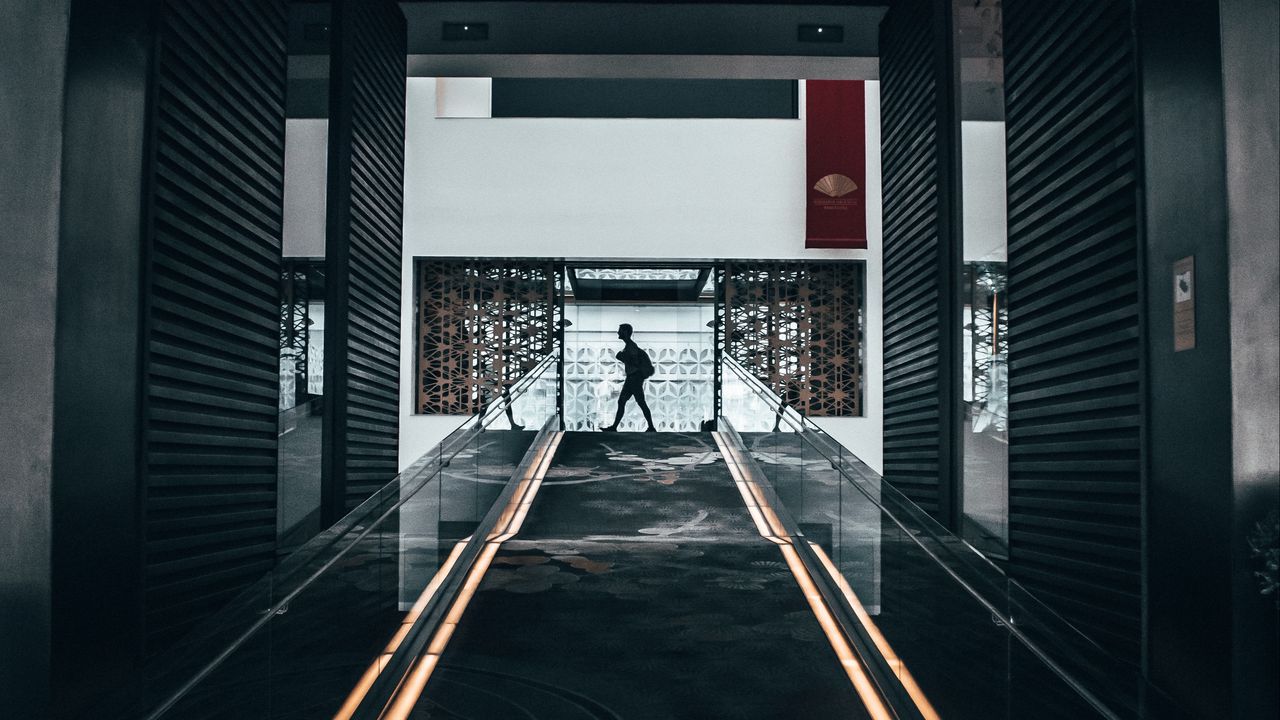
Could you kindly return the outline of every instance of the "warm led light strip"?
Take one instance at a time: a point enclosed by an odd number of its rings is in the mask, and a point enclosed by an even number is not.
[[[865,629],[880,653],[886,660],[923,716],[927,720],[940,720],[940,716],[933,707],[903,662],[895,653],[887,640],[879,630],[847,581],[839,572],[826,552],[817,544],[810,542],[810,546],[821,562],[828,574],[839,588],[858,619]]]
[[[533,501],[553,460],[564,433],[562,431],[556,433],[549,444],[544,447],[541,456],[532,466],[532,474],[522,482],[523,492],[519,489],[489,537],[490,542],[504,542],[518,533],[531,507]],[[503,520],[508,517],[511,519],[504,525]]]
[[[874,720],[893,720],[894,717],[880,696],[862,664],[852,649],[817,588],[807,568],[797,553],[790,538],[777,515],[767,501],[758,485],[747,479],[741,456],[718,432],[712,434],[760,534],[767,539],[777,544],[812,611],[864,706]]]
[[[564,433],[556,432],[531,465],[529,474],[523,479],[486,540],[485,546],[470,570],[448,613],[434,634],[425,653],[418,658],[398,689],[391,703],[380,717],[380,720],[406,720],[419,701],[430,677],[473,596],[502,544],[519,532],[552,461]]]
[[[779,519],[770,511],[771,517],[767,517],[757,498],[756,492],[752,488],[741,468],[738,454],[725,442],[721,438],[719,433],[712,434],[729,469],[735,484],[760,535],[776,544],[783,545],[788,544]]]
[[[941,720],[939,716],[914,678],[878,628],[852,588],[822,548],[815,543],[809,542],[809,546],[813,549],[828,574],[838,587],[861,624],[867,632],[876,647],[900,681],[925,720]],[[722,443],[721,447],[732,454],[732,471],[741,493],[744,484],[766,518],[770,519],[769,525],[775,536],[768,538],[776,541],[777,537],[786,538],[786,534],[776,514],[769,505],[758,483],[738,480],[738,473],[744,474],[740,451],[735,447]],[[785,547],[782,552],[794,554],[794,548]],[[744,499],[750,504],[751,500],[743,493]],[[785,545],[792,545],[788,537]]]
[[[451,553],[402,621],[397,631],[384,650],[365,672],[335,716],[333,720],[349,720],[409,631],[456,563],[467,542],[466,538],[456,543]]]

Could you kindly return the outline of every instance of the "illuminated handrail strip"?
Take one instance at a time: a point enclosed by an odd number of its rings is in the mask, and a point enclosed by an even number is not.
[[[401,622],[399,628],[383,651],[364,673],[346,700],[334,716],[334,720],[349,720],[352,716],[386,665],[388,661],[398,648],[431,599],[452,570],[468,541],[464,539],[455,544],[453,550]]]
[[[853,686],[868,712],[874,720],[893,720],[894,716],[890,711],[871,680],[863,664],[854,652],[826,604],[794,547],[789,543],[780,547],[789,568],[802,590],[804,596]]]
[[[789,544],[789,533],[782,521],[764,494],[763,490],[757,482],[750,480],[746,471],[746,464],[738,448],[722,440],[722,448],[732,456],[734,466],[744,480],[743,484],[749,493],[755,505],[776,539]]]
[[[469,571],[447,614],[433,635],[424,653],[417,658],[409,672],[396,690],[384,712],[379,716],[380,720],[406,720],[419,702],[429,680],[468,606],[503,543],[519,532],[564,435],[563,431],[558,431],[539,452],[529,471],[509,500],[493,530],[487,535],[484,547]]]
[[[748,479],[743,460],[737,449],[724,439],[721,433],[715,432],[713,437],[750,514],[761,536],[778,545],[791,572],[852,685],[867,711],[874,720],[893,720],[894,716],[880,695],[863,664],[848,642],[795,548],[780,518],[768,502],[758,484]]]
[[[1009,612],[991,601],[975,584],[964,578],[925,541],[927,537],[951,559],[958,560],[962,566],[977,566],[976,571],[1004,576],[1004,571],[983,553],[964,540],[949,533],[916,507],[912,501],[888,483],[879,484],[880,475],[871,470],[856,456],[833,451],[810,437],[817,436],[839,449],[840,445],[824,430],[788,405],[782,419],[795,430],[797,435],[831,463],[833,468],[869,501],[905,532],[905,536],[921,549],[969,595],[1000,621],[1013,637],[1072,689],[1094,710],[1108,720],[1119,720],[1120,716],[1037,641],[1024,632]],[[1119,666],[1123,662],[1113,658],[1094,641],[1024,589],[1024,593],[1037,603],[1037,613],[1052,618],[1052,622],[1067,629],[1072,637],[1064,642],[1087,646],[1094,657],[1106,657],[1110,663]],[[776,394],[727,355],[721,364],[728,368],[758,395],[776,403],[781,402]],[[883,498],[874,497],[863,485],[868,482],[875,483]],[[967,552],[959,553],[950,545],[965,548]],[[790,412],[799,418],[799,425],[792,419]],[[891,498],[895,508],[889,508],[890,501],[884,498]],[[1129,670],[1133,675],[1141,675],[1137,670]],[[900,512],[909,522],[899,517]]]
[[[893,670],[911,699],[926,720],[940,720],[940,716],[929,701],[911,673],[880,631],[848,582],[838,570],[826,552],[817,543],[809,542],[809,546],[821,562],[830,577],[839,589],[860,623],[864,628],[879,652]]]
[[[772,540],[779,540],[763,516],[753,494],[749,489],[742,473],[738,467],[738,459],[722,441],[718,433],[713,433],[713,438],[720,450],[722,456],[728,466],[736,488],[739,492],[759,534],[763,537]]]

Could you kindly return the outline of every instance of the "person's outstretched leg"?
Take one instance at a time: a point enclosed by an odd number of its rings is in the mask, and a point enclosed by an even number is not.
[[[508,388],[504,387],[502,393],[505,404],[505,413],[512,430],[524,430],[526,426],[516,423],[513,412],[512,402],[510,397]]]
[[[634,393],[636,401],[642,412],[647,424],[646,432],[657,432],[653,422],[650,410],[645,399],[643,387],[643,379],[636,382]]]
[[[629,382],[625,381],[619,397],[617,409],[614,421],[612,425],[600,428],[602,431],[609,432],[616,431],[624,415],[626,402],[632,395],[632,388]]]

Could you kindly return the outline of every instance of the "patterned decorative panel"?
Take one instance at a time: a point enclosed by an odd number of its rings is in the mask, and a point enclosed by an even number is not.
[[[149,213],[144,239],[144,377],[143,420],[146,645],[149,652],[159,651],[272,567],[275,561],[279,328],[284,141],[285,49],[285,5],[282,1],[168,0],[160,4],[150,133],[152,158],[148,171]]]
[[[697,432],[703,422],[712,418],[714,384],[714,351],[710,344],[690,346],[658,345],[640,340],[655,366],[655,375],[644,383],[646,398],[659,431]],[[593,430],[612,422],[623,381],[622,367],[616,357],[620,344],[616,341],[608,345],[571,345],[566,348],[566,383],[565,420],[567,430]],[[618,429],[625,431],[641,431],[646,427],[642,414],[633,402]]]
[[[697,280],[700,271],[696,269],[650,268],[579,268],[574,270],[576,277],[585,280],[625,280],[646,281]]]
[[[846,262],[806,263],[727,261],[724,286],[726,352],[801,411],[810,416],[856,416],[862,414],[862,264]]]
[[[501,392],[541,362],[555,348],[555,331],[559,319],[557,301],[559,273],[551,261],[511,262],[456,260],[421,260],[418,264],[418,413],[472,415],[500,397]]]
[[[1142,429],[1144,410],[1140,342],[1139,175],[1135,56],[1131,4],[1097,0],[1066,4],[1008,0],[1004,4],[1008,146],[1010,421],[1010,574],[1114,654],[1136,662],[1140,657],[1142,597]]]
[[[949,368],[960,369],[960,361],[951,362],[948,332],[960,329],[960,317],[951,318],[951,276],[960,274],[949,259],[947,153],[946,134],[938,131],[952,122],[953,114],[943,115],[945,92],[939,93],[939,79],[949,62],[947,33],[939,29],[939,16],[949,11],[949,4],[925,0],[907,0],[893,4],[880,25],[884,264],[883,308],[884,318],[884,478],[943,523],[951,522],[951,436],[954,431],[950,394],[959,390],[949,385]]]
[[[396,476],[398,470],[400,299],[401,294],[406,25],[398,5],[390,0],[337,0],[333,5],[330,81],[329,188],[327,205],[325,370],[326,376],[322,524],[334,522]]]

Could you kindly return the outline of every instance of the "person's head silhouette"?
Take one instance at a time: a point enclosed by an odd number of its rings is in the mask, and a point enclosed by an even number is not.
[[[633,333],[633,328],[630,324],[624,323],[619,325],[618,330],[618,337],[625,341],[630,339]]]

